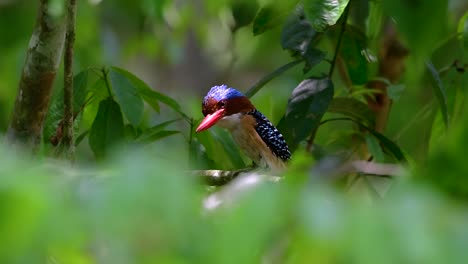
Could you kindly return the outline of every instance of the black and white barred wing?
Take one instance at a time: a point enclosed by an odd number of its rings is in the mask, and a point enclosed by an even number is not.
[[[261,138],[266,144],[271,151],[278,157],[285,161],[289,160],[291,158],[291,154],[287,144],[282,135],[262,113],[257,110],[248,113],[254,116],[257,122],[255,129]]]

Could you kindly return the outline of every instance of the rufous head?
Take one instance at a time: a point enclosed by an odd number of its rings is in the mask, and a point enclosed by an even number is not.
[[[217,86],[213,86],[204,98],[202,105],[202,112],[205,117],[200,124],[196,130],[198,132],[205,130],[211,127],[216,124],[219,120],[226,116],[238,113],[246,113],[254,109],[254,107],[248,98],[243,94],[234,88],[230,88],[225,84]]]

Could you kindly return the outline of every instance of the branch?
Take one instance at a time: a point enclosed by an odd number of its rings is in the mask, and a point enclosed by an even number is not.
[[[228,183],[240,175],[254,171],[254,169],[252,168],[245,168],[247,169],[242,169],[233,171],[223,170],[196,170],[192,172],[192,176],[193,175],[199,178],[205,183],[210,186],[220,186],[224,185]]]
[[[73,133],[74,127],[73,92],[73,47],[75,39],[76,8],[76,0],[69,0],[67,6],[67,25],[65,41],[64,71],[64,102],[63,137],[61,141],[61,145],[64,149],[68,158],[73,159],[74,153]]]
[[[64,41],[65,29],[63,21],[63,16],[55,16],[49,13],[49,0],[41,0],[39,5],[37,21],[32,35],[30,41],[16,99],[11,121],[7,133],[7,139],[10,144],[18,144],[26,147],[30,147],[33,151],[37,150],[41,140],[43,124],[48,108],[52,90],[52,85],[56,75],[62,53]]]
[[[232,204],[239,200],[239,198],[248,193],[254,191],[260,185],[269,182],[277,182],[282,179],[281,177],[262,174],[258,171],[252,171],[236,174],[236,178],[227,185],[220,190],[209,195],[203,202],[203,207],[207,210],[213,210],[217,208],[222,205],[224,206]]]

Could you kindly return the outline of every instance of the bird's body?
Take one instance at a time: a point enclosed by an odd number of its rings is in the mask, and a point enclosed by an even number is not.
[[[254,107],[248,98],[238,91],[223,85],[221,86],[214,86],[203,100],[202,108],[205,118],[197,129],[197,132],[207,129],[213,125],[216,124],[230,131],[233,138],[246,155],[254,161],[258,166],[275,170],[281,170],[285,168],[285,162],[290,159],[291,154],[287,145],[282,135],[271,123],[267,118]]]

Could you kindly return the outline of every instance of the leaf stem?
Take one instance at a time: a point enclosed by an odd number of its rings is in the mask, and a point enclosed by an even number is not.
[[[350,6],[350,2],[349,2],[344,11],[342,19],[341,28],[337,44],[335,48],[334,56],[331,62],[331,66],[328,75],[331,80],[333,74],[336,63],[338,56],[339,51],[344,33],[346,28],[346,24],[348,17],[349,10]]]
[[[103,77],[105,84],[106,87],[109,95],[109,97],[113,97],[112,96],[110,85],[108,78],[108,69],[107,71],[106,67],[103,67],[101,71],[102,71],[103,75]]]
[[[301,57],[301,59],[296,60],[286,64],[278,68],[255,83],[245,94],[246,96],[250,98],[256,94],[263,86],[276,77],[281,74],[300,63],[304,61]]]

